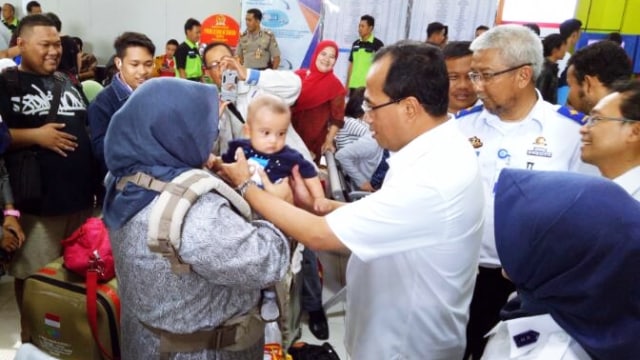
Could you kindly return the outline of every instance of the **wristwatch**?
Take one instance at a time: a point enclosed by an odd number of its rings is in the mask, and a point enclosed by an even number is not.
[[[236,188],[236,189],[244,199],[245,195],[245,194],[248,188],[251,184],[256,185],[258,184],[253,180],[254,179],[249,178],[237,187]]]
[[[12,216],[18,218],[20,218],[21,214],[19,210],[15,209],[7,209],[5,210],[4,211],[4,216]]]

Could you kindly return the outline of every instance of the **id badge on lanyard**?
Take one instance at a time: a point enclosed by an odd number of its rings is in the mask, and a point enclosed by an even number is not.
[[[497,158],[496,163],[496,169],[493,181],[492,193],[495,194],[496,187],[497,183],[500,173],[504,168],[509,168],[511,161],[511,155],[507,149],[499,148],[496,154]]]

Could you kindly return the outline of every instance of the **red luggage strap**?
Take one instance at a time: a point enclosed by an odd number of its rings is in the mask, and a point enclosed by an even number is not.
[[[98,277],[103,275],[104,264],[97,251],[94,251],[90,259],[90,267],[86,274],[86,304],[88,321],[90,326],[92,336],[104,357],[110,360],[115,360],[119,358],[110,356],[109,353],[101,343],[98,334],[98,324],[97,317],[98,313],[97,306]]]

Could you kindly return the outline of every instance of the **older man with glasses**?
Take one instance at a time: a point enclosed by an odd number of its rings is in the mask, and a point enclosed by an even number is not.
[[[467,356],[471,354],[473,359],[480,359],[486,342],[484,336],[498,321],[501,307],[505,304],[510,293],[515,290],[514,286],[501,276],[501,266],[496,252],[493,223],[493,199],[495,183],[502,168],[513,168],[543,170],[576,171],[582,166],[579,156],[580,142],[577,132],[581,125],[584,115],[544,101],[535,87],[535,80],[540,73],[544,59],[541,41],[527,28],[517,25],[503,25],[491,29],[473,41],[470,47],[473,52],[469,76],[479,97],[483,104],[458,113],[458,125],[476,150],[482,171],[486,202],[484,234],[479,263],[480,267],[470,311],[470,319],[467,331]]]
[[[617,183],[636,199],[640,202],[640,81],[625,81],[614,84],[612,88],[613,92],[600,100],[593,109],[585,125],[579,130],[582,137],[581,156],[583,161],[597,166],[603,175]]]

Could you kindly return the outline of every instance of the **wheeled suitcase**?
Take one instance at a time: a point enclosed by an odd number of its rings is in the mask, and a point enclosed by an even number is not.
[[[50,355],[62,359],[96,359],[107,358],[116,359],[120,357],[119,344],[119,321],[120,305],[117,289],[117,282],[115,278],[106,283],[99,283],[97,287],[97,334],[99,341],[107,356],[103,355],[98,344],[94,341],[88,319],[85,279],[63,267],[63,258],[59,258],[26,279],[24,291],[23,312],[30,328],[33,344]]]

